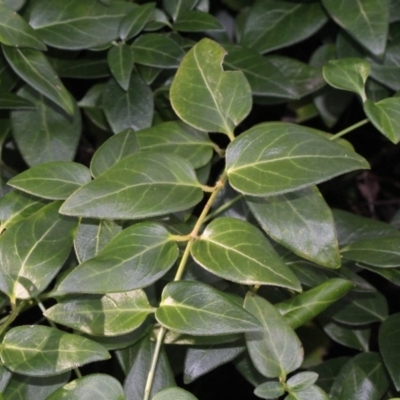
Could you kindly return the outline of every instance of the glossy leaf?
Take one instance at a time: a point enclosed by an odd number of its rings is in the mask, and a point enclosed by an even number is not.
[[[171,330],[192,335],[217,335],[260,330],[260,325],[256,318],[233,301],[225,294],[207,285],[198,282],[184,281],[178,282],[171,282],[165,286],[162,295],[160,306],[156,312],[156,317],[159,323]]]
[[[11,186],[32,195],[47,199],[56,200],[61,200],[65,199],[81,186],[91,181],[91,177],[89,169],[83,165],[78,163],[61,161],[47,163],[38,165],[25,171],[11,179],[8,183]]]
[[[297,392],[306,388],[312,385],[316,382],[318,378],[318,374],[314,372],[301,372],[294,375],[288,379],[286,383],[290,391],[294,391]]]
[[[17,92],[20,96],[32,102],[37,108],[33,110],[15,111],[11,112],[11,120],[13,136],[17,143],[23,157],[27,164],[31,166],[53,161],[72,161],[75,155],[81,133],[81,117],[77,106],[73,104],[74,113],[73,118],[67,115],[52,102],[28,86],[25,86]]]
[[[113,47],[107,53],[108,64],[113,76],[117,82],[123,90],[128,90],[131,75],[133,68],[134,64],[133,55],[131,49],[125,44],[121,44]]]
[[[37,32],[45,43],[53,47],[69,50],[78,50],[105,45],[118,38],[119,34],[119,27],[122,20],[126,14],[133,10],[134,6],[124,1],[112,1],[111,5],[107,6],[95,1],[82,2],[81,0],[55,0],[50,3],[37,0],[31,8],[29,15],[29,23]]]
[[[88,395],[93,396],[100,400],[123,400],[125,399],[122,386],[116,379],[109,375],[103,374],[93,374],[77,379],[67,384],[50,395],[46,400],[72,400],[87,397]]]
[[[120,161],[95,180],[77,190],[63,205],[60,211],[62,214],[80,216],[92,218],[119,219],[136,219],[165,214],[185,210],[197,204],[202,199],[202,192],[191,165],[178,156],[151,152],[142,152],[125,158]],[[133,198],[138,200],[132,202]]]
[[[338,60],[330,60],[323,68],[323,75],[325,80],[332,86],[336,88],[353,92],[359,95],[364,102],[366,100],[365,87],[365,83],[370,73],[370,66],[366,60],[355,58],[343,58]]]
[[[368,164],[364,159],[354,152],[321,136],[320,131],[288,123],[273,122],[259,124],[243,134],[228,146],[226,156],[229,181],[233,188],[245,194],[259,196],[266,196],[294,191],[322,182],[349,171],[362,168],[368,168]]]
[[[398,122],[399,118],[400,97],[393,97],[384,99],[374,104],[371,100],[367,100],[364,105],[364,110],[368,118],[379,131],[391,141],[396,144],[400,141],[400,136],[399,132],[400,126]]]
[[[379,332],[379,348],[386,367],[395,386],[397,391],[400,391],[400,365],[398,361],[399,360],[400,344],[398,340],[398,337],[400,329],[400,314],[393,314],[382,323]]]
[[[117,293],[100,296],[82,297],[62,300],[57,304],[47,310],[44,315],[55,322],[92,335],[105,336],[115,336],[124,334],[134,330],[140,326],[148,315],[155,311],[149,304],[145,293],[141,290],[131,291],[132,292]]]
[[[35,297],[45,289],[52,280],[64,263],[70,253],[73,233],[77,225],[77,221],[59,215],[58,210],[61,203],[55,202],[44,207],[29,217],[19,222],[3,233],[0,239],[0,262],[2,266],[0,273],[0,290],[12,298],[25,299]]]
[[[8,384],[12,377],[12,372],[7,369],[6,367],[2,366],[0,366],[0,393],[4,393],[5,390]]]
[[[338,278],[333,278],[325,281],[324,283],[305,292],[275,305],[275,306],[284,317],[287,323],[294,329],[300,327],[330,306],[347,293],[353,288],[353,284],[349,281]]]
[[[110,125],[114,133],[118,133],[129,128],[137,130],[149,127],[151,124],[153,116],[153,95],[150,89],[138,75],[132,74],[130,78],[128,90],[123,90],[115,80],[111,79],[106,85],[103,92],[102,101],[105,114]]]
[[[261,297],[249,292],[245,299],[244,307],[249,311],[262,323],[263,329],[257,332],[246,332],[245,336],[248,350],[254,365],[260,373],[269,378],[281,377],[285,379],[287,374],[299,368],[303,360],[304,352],[301,343],[293,329],[287,324],[276,308],[266,300]]]
[[[389,0],[322,0],[322,3],[330,15],[338,25],[345,29],[351,36],[372,53],[377,56],[382,56],[385,50],[389,20]]]
[[[277,49],[288,46],[303,40],[312,35],[324,25],[327,20],[327,17],[319,3],[300,3],[275,0],[259,0],[251,8],[247,16],[240,41],[241,45],[252,48],[260,53],[265,53]]]
[[[15,73],[31,86],[46,97],[54,102],[64,110],[68,115],[74,115],[74,102],[71,96],[62,83],[54,69],[46,57],[41,51],[27,48],[15,48],[9,47],[2,45],[3,53]]]
[[[208,13],[197,10],[191,10],[180,13],[173,26],[176,31],[185,32],[192,32],[215,31],[222,31],[225,29],[221,24],[216,17]]]
[[[151,222],[144,222],[125,229],[115,237],[93,258],[87,260],[71,271],[61,282],[58,288],[59,292],[76,293],[108,293],[128,291],[144,287],[156,281],[170,269],[178,257],[178,249],[169,232],[161,225]],[[114,276],[112,280],[107,279],[110,275]]]
[[[110,75],[110,71],[107,59],[102,52],[98,53],[91,52],[74,59],[70,59],[49,57],[50,61],[60,77],[64,78],[87,79],[97,79],[111,76]]]
[[[108,359],[110,355],[102,346],[92,341],[77,335],[65,333],[55,328],[37,325],[35,326],[21,326],[13,328],[6,334],[2,343],[2,348],[1,357],[2,361],[10,370],[24,375],[33,376],[48,376],[57,375],[81,365],[96,361]]]
[[[315,385],[313,385],[305,389],[294,392],[293,392],[288,396],[284,399],[287,400],[329,400],[328,396],[322,389]]]
[[[234,128],[247,116],[251,108],[251,89],[243,73],[239,71],[223,71],[221,66],[225,52],[221,46],[208,39],[203,39],[192,48],[183,59],[171,86],[170,96],[172,106],[179,117],[185,122],[202,131],[219,132],[231,135]]]
[[[258,397],[265,399],[275,399],[283,395],[285,392],[283,385],[279,382],[266,382],[256,387],[255,391],[254,389],[254,394]]]
[[[5,109],[7,110],[18,109],[22,110],[35,108],[34,107],[34,106],[31,102],[11,93],[1,93],[0,96],[0,110]]]
[[[262,198],[254,197],[247,197],[246,201],[255,217],[266,233],[279,243],[300,256],[320,265],[330,268],[338,268],[341,263],[332,213],[317,188],[309,188],[299,191],[281,195]]]
[[[199,0],[163,0],[163,7],[165,10],[172,18],[175,21],[180,13],[193,9],[198,1]]]
[[[131,46],[135,63],[158,68],[177,68],[185,53],[177,43],[166,35],[151,33],[143,34],[134,41]]]
[[[249,223],[233,218],[222,218],[216,219],[209,224],[198,240],[193,243],[191,253],[196,262],[212,273],[223,278],[247,285],[275,285],[301,291],[301,287],[296,277],[281,260],[268,241],[260,231]]]
[[[142,31],[142,30],[152,17],[155,7],[155,3],[151,2],[136,7],[125,16],[122,20],[119,29],[119,35],[122,40],[127,40],[135,36]]]
[[[190,393],[185,390],[181,388],[175,387],[172,387],[164,389],[156,394],[152,399],[153,400],[169,400],[172,398],[176,400],[197,400],[197,398]]]

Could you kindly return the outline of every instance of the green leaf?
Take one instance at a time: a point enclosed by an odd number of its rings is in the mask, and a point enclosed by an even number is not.
[[[388,281],[397,286],[400,286],[400,270],[398,267],[397,269],[393,268],[386,268],[374,267],[363,265],[358,265],[362,268],[370,271],[383,277]]]
[[[1,4],[15,11],[17,11],[22,8],[25,3],[26,0],[0,0],[0,4]]]
[[[338,25],[345,29],[351,36],[373,54],[379,57],[384,54],[386,45],[389,20],[389,0],[322,0],[322,3],[330,15]]]
[[[160,306],[156,312],[156,317],[159,323],[171,330],[192,335],[217,335],[260,330],[260,323],[252,315],[230,299],[227,295],[209,286],[199,282],[185,281],[171,282],[166,285],[163,291]]]
[[[234,359],[246,349],[243,345],[236,342],[231,344],[203,347],[193,347],[188,349],[185,356],[184,375],[183,379],[185,384],[189,384],[198,378],[224,364],[228,363]]]
[[[253,49],[260,53],[264,53],[300,42],[312,35],[324,25],[327,20],[327,16],[318,2],[304,3],[275,0],[258,0],[251,8],[245,22],[242,35],[239,42],[242,45]]]
[[[364,104],[364,110],[367,116],[374,126],[385,136],[391,141],[396,144],[400,141],[400,136],[399,131],[400,127],[399,120],[399,115],[400,97],[394,97],[390,98],[387,98],[375,103],[368,99]]]
[[[3,53],[11,67],[18,76],[39,92],[54,102],[64,110],[69,115],[74,115],[74,102],[70,94],[64,86],[54,69],[46,57],[41,51],[25,48],[22,49],[9,47],[2,45]]]
[[[77,379],[67,384],[53,393],[53,394],[46,398],[46,400],[68,400],[81,399],[93,396],[99,400],[123,400],[125,399],[122,386],[114,377],[104,374],[93,374]]]
[[[12,378],[4,392],[4,397],[8,400],[35,399],[37,400],[46,399],[56,390],[68,382],[70,378],[70,372],[68,372],[58,375],[47,377],[37,377],[25,376],[17,374],[13,374]]]
[[[29,21],[30,25],[35,29],[45,43],[53,47],[69,50],[77,50],[106,45],[117,39],[119,35],[119,31],[120,23],[127,14],[134,9],[133,5],[124,1],[113,1],[109,7],[95,1],[67,0],[52,0],[51,4],[47,2],[36,1],[30,6]]]
[[[107,56],[108,64],[113,76],[117,82],[123,90],[128,90],[129,86],[130,79],[134,64],[133,55],[131,50],[129,46],[125,44],[120,44],[109,49]]]
[[[180,13],[185,12],[194,8],[198,0],[163,0],[163,8],[172,18],[175,21]]]
[[[241,135],[228,146],[226,155],[227,171],[230,184],[237,190],[245,194],[257,196],[266,196],[298,190],[325,181],[343,173],[362,168],[369,168],[368,163],[356,153],[323,137],[320,131],[305,127],[288,123],[272,122],[259,124]]]
[[[365,239],[351,244],[341,249],[342,256],[347,259],[376,267],[387,268],[400,267],[400,235],[371,239]]]
[[[73,293],[107,293],[128,291],[148,286],[156,281],[170,269],[178,257],[178,249],[169,232],[161,225],[151,222],[144,222],[125,229],[115,237],[94,257],[84,262],[70,272],[61,282],[58,289],[60,292]],[[108,279],[111,273],[114,279]]]
[[[250,84],[253,95],[258,96],[268,96],[286,99],[295,99],[299,97],[296,86],[277,68],[265,57],[263,57],[253,50],[242,46],[225,46],[228,52],[224,60],[224,65],[231,69],[243,71]]]
[[[254,394],[258,397],[265,399],[275,399],[283,395],[285,392],[283,385],[279,382],[266,382],[256,387],[255,391],[254,389]]]
[[[76,297],[72,299],[63,299],[57,304],[47,310],[44,314],[46,317],[59,324],[67,326],[92,335],[101,336],[113,336],[122,335],[137,329],[144,321],[147,316],[155,311],[149,304],[145,293],[141,290],[129,291],[131,292],[109,294],[101,296],[90,296]]]
[[[40,50],[46,50],[46,46],[40,40],[35,32],[20,15],[6,6],[0,3],[0,42],[8,46],[19,47],[28,47]]]
[[[158,68],[177,68],[179,65],[185,53],[179,45],[173,40],[164,34],[149,33],[140,35],[132,44],[131,47],[135,63]]]
[[[281,195],[261,198],[257,197],[247,197],[246,201],[255,218],[268,235],[276,241],[300,256],[320,265],[330,268],[338,268],[341,263],[332,213],[317,188],[308,188],[303,190]]]
[[[0,369],[0,393],[4,393],[5,390],[9,382],[12,377],[12,375],[11,371],[10,371],[3,366],[1,364]]]
[[[142,31],[145,26],[150,20],[152,18],[155,7],[155,3],[151,2],[150,3],[139,5],[132,10],[122,19],[119,29],[119,35],[122,40],[127,40],[135,36]]]
[[[281,260],[269,242],[260,231],[249,223],[232,218],[221,217],[216,219],[209,224],[198,240],[194,242],[191,248],[191,253],[196,262],[212,273],[223,278],[247,285],[274,285],[301,291],[301,286],[295,275],[291,271]]]
[[[11,93],[4,92],[0,94],[0,110],[5,109],[23,109],[23,110],[35,108],[35,107],[31,102]]]
[[[223,31],[224,28],[216,17],[208,13],[195,10],[189,10],[179,14],[173,26],[174,30],[182,32],[193,32],[216,31]]]
[[[177,154],[191,163],[195,169],[205,166],[211,159],[213,152],[214,143],[209,138],[207,134],[205,134],[180,121],[168,121],[146,129],[138,131],[135,135],[142,150],[150,150]]]
[[[300,327],[330,306],[347,293],[353,288],[352,282],[338,278],[333,278],[303,293],[275,305],[275,306],[284,317],[286,322],[294,329]]]
[[[83,219],[80,223],[74,239],[74,246],[76,255],[79,262],[81,263],[96,256],[108,243],[112,239],[122,230],[122,226],[111,220],[99,220]]]
[[[5,366],[12,371],[25,375],[39,377],[57,375],[61,373],[91,362],[103,360],[110,358],[109,353],[100,345],[90,340],[77,335],[65,333],[55,328],[37,325],[35,326],[21,326],[13,328],[6,334],[2,343],[1,359]]]
[[[166,214],[185,210],[197,204],[202,199],[202,191],[197,180],[193,169],[189,163],[178,156],[151,152],[142,152],[125,158],[112,167],[99,177],[76,191],[63,205],[60,210],[61,214],[80,216],[92,218],[119,219],[136,219]],[[133,197],[136,201],[132,202]]]
[[[316,382],[318,378],[318,374],[314,372],[301,372],[292,376],[287,380],[286,384],[288,387],[290,391],[293,391],[297,392],[302,390],[312,385]]]
[[[13,299],[17,298],[24,299],[35,297],[45,289],[55,276],[64,263],[70,253],[73,234],[78,221],[59,215],[58,210],[60,206],[60,202],[55,202],[43,207],[29,217],[16,224],[1,235],[0,240],[0,263],[2,267],[0,274],[0,290]]]
[[[175,387],[172,387],[164,389],[156,394],[152,399],[153,400],[171,400],[172,398],[176,400],[197,400],[197,397],[193,396],[192,394],[181,388]]]
[[[249,114],[251,107],[251,89],[242,71],[223,71],[221,67],[225,51],[220,45],[208,39],[203,39],[194,46],[185,56],[172,83],[170,94],[172,106],[179,117],[185,122],[202,131],[221,132],[233,137],[233,129]]]
[[[329,400],[328,396],[322,389],[315,385],[313,385],[305,389],[299,391],[293,392],[290,395],[285,398],[285,400]]]
[[[129,128],[136,130],[143,129],[151,126],[153,115],[153,95],[150,89],[138,75],[132,74],[130,78],[128,90],[124,91],[114,79],[109,80],[104,89],[102,99],[104,111],[108,121],[114,133],[118,133]]]
[[[56,200],[61,200],[65,199],[81,186],[91,181],[91,177],[89,169],[83,165],[74,162],[60,161],[56,161],[48,163],[41,164],[31,168],[12,178],[8,183],[9,185],[32,195],[47,199]]]
[[[276,308],[265,299],[250,292],[246,295],[244,307],[262,322],[263,330],[255,332],[246,332],[245,336],[248,350],[254,365],[260,373],[269,378],[281,377],[282,379],[286,379],[287,374],[299,368],[303,361],[304,355],[304,351],[300,341],[293,329],[289,326]]]
[[[400,366],[399,362],[400,347],[400,343],[398,339],[400,330],[400,314],[397,313],[392,315],[384,321],[379,330],[379,348],[386,367],[395,386],[397,391],[400,391]]]
[[[72,161],[75,156],[76,149],[81,135],[81,115],[75,103],[73,103],[74,112],[72,118],[66,114],[52,102],[30,87],[26,85],[19,90],[18,94],[22,97],[32,102],[37,108],[33,110],[15,111],[11,112],[11,121],[13,136],[17,143],[23,157],[27,164],[31,166],[53,161]]]

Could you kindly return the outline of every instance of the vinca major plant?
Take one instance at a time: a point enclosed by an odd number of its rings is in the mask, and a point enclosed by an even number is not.
[[[163,0],[157,1],[99,0],[0,0],[0,399],[41,400],[81,399],[128,400],[212,400],[194,385],[199,378],[209,387],[218,386],[210,375],[226,363],[250,388],[255,398],[297,400],[379,400],[400,397],[400,315],[382,288],[389,287],[399,295],[400,253],[399,214],[389,223],[332,207],[324,197],[328,187],[339,196],[346,196],[344,188],[371,168],[372,160],[357,150],[347,134],[371,137],[381,146],[393,148],[400,140],[400,1],[381,0]],[[342,357],[335,356],[334,348],[342,349]]]

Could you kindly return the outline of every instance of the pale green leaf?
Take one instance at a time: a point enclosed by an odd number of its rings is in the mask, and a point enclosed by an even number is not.
[[[0,4],[1,4],[15,11],[17,11],[22,8],[26,1],[27,0],[0,0]]]
[[[107,57],[109,67],[113,76],[117,82],[123,90],[128,90],[129,86],[130,79],[134,64],[133,55],[130,47],[125,44],[121,44],[112,47],[108,52]]]
[[[3,393],[11,378],[12,378],[12,374],[11,371],[10,371],[3,366],[1,364],[0,369],[0,392]]]
[[[197,400],[197,397],[193,396],[192,394],[181,388],[175,387],[172,387],[164,389],[156,394],[152,399],[153,400],[172,400],[170,399],[179,400]]]
[[[286,383],[290,391],[296,391],[296,392],[304,389],[312,385],[316,382],[318,378],[318,374],[314,372],[310,372],[306,371],[308,372],[301,372],[294,375],[289,378]]]
[[[279,382],[265,382],[255,388],[254,393],[256,396],[265,399],[275,399],[283,395],[285,392],[283,385]]]
[[[289,396],[285,397],[285,400],[329,400],[328,396],[322,389],[315,385],[312,385],[302,390],[296,391],[291,393]]]
[[[119,29],[119,35],[122,40],[127,40],[135,36],[142,31],[142,30],[149,21],[152,18],[155,6],[155,3],[151,2],[136,7],[125,16],[121,22]]]

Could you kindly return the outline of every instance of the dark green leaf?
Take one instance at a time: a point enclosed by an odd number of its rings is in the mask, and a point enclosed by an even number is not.
[[[364,265],[360,265],[361,268],[371,271],[383,277],[387,280],[393,284],[397,286],[400,286],[400,269],[398,268],[387,268],[373,267]]]
[[[75,293],[110,293],[127,291],[147,286],[156,281],[170,269],[178,257],[178,249],[169,232],[161,225],[150,222],[144,222],[125,229],[113,239],[94,257],[84,262],[74,269],[62,280],[58,289],[60,292]],[[108,279],[111,273],[114,279]]]
[[[135,63],[158,68],[177,68],[179,65],[185,53],[179,45],[173,40],[167,36],[162,34],[149,33],[138,36],[140,37],[134,41],[131,46]]]
[[[185,12],[194,8],[194,7],[198,1],[199,0],[163,0],[163,7],[165,10],[172,18],[175,21],[180,13]]]
[[[225,52],[221,46],[208,39],[203,39],[192,48],[183,59],[171,86],[171,103],[175,111],[182,120],[202,131],[219,132],[233,136],[233,129],[247,116],[251,108],[251,89],[242,71],[223,71],[221,66]]]
[[[327,20],[327,16],[318,2],[304,3],[276,0],[259,0],[251,8],[246,20],[240,42],[241,45],[252,48],[260,53],[264,53],[294,44],[307,38],[312,35],[324,25]]]
[[[128,88],[125,92],[113,78],[105,86],[103,93],[103,106],[106,117],[111,126],[114,133],[118,133],[128,128],[137,130],[149,127],[151,124],[153,116],[153,95],[150,89],[138,75],[132,73]]]
[[[136,7],[125,16],[121,22],[119,29],[119,35],[122,40],[127,40],[135,36],[140,33],[150,19],[152,18],[155,6],[155,3],[151,2],[150,3],[139,5]]]
[[[9,47],[2,45],[3,52],[8,62],[14,71],[18,75],[31,86],[39,92],[54,102],[70,115],[74,115],[74,102],[70,94],[66,89],[56,73],[56,72],[44,54],[40,51],[26,48],[22,49]]]
[[[399,335],[400,329],[400,314],[397,313],[392,315],[384,321],[379,330],[379,348],[386,367],[391,377],[392,381],[395,386],[397,391],[400,391],[400,365],[399,361],[400,349]]]
[[[176,400],[197,400],[197,398],[190,393],[185,390],[181,388],[175,387],[172,387],[164,389],[156,394],[152,399],[153,400],[171,400],[172,398]]]
[[[65,199],[81,186],[91,181],[91,177],[89,169],[83,165],[78,163],[62,161],[57,161],[38,165],[25,171],[11,179],[8,183],[11,186],[35,196],[47,199],[56,200],[61,200]]]
[[[300,341],[294,331],[279,313],[277,309],[265,299],[250,292],[246,295],[245,304],[245,308],[258,318],[264,328],[260,331],[252,332],[245,332],[247,347],[254,365],[258,371],[267,377],[272,378],[279,377],[285,380],[288,373],[293,371],[300,367],[304,357],[304,351]]]
[[[34,214],[11,227],[0,238],[0,263],[2,267],[0,273],[0,287],[1,291],[14,299],[19,298],[27,299],[36,296],[45,289],[60,269],[70,253],[73,234],[78,221],[59,215],[58,210],[60,206],[60,202],[55,202],[41,208]]]
[[[389,0],[322,0],[322,4],[324,5],[331,17],[355,39],[360,43],[368,50],[375,55],[382,56],[385,50],[387,38],[389,19]]]
[[[341,264],[334,223],[331,211],[317,188],[309,188],[301,191],[276,196],[272,196],[263,198],[247,197],[246,201],[255,217],[263,229],[276,241],[300,256],[320,265],[330,268],[338,268]]]
[[[37,325],[35,326],[20,326],[12,329],[6,334],[2,343],[1,359],[5,366],[14,372],[30,376],[38,376],[36,377],[57,375],[61,373],[91,362],[108,359],[110,355],[102,346],[92,341],[77,335],[65,333],[55,328]]]
[[[0,94],[0,110],[3,109],[24,109],[22,110],[35,108],[35,106],[31,102],[11,93],[4,92]]]
[[[286,384],[288,387],[290,391],[294,391],[297,392],[306,388],[312,385],[316,382],[318,378],[318,374],[314,372],[301,372],[292,376],[287,380]]]
[[[119,34],[119,26],[126,14],[133,10],[134,6],[128,2],[122,1],[113,1],[109,7],[95,1],[67,0],[52,0],[51,4],[47,2],[35,1],[31,6],[29,18],[29,23],[37,32],[45,43],[53,47],[69,50],[76,50],[105,45],[118,38]]]
[[[2,90],[3,94],[4,93],[13,89],[18,82],[19,81],[19,77],[14,73],[11,67],[10,67],[2,53],[1,51],[0,53],[0,86]]]
[[[178,156],[151,152],[142,152],[125,158],[112,167],[99,177],[74,193],[63,205],[60,212],[64,214],[104,219],[136,219],[166,214],[185,210],[197,204],[202,199],[202,191],[190,164]],[[138,199],[132,203],[132,198]]]
[[[339,278],[333,278],[335,279],[330,279],[318,286],[311,289],[304,293],[295,296],[283,302],[276,304],[275,306],[284,317],[287,323],[294,329],[300,327],[330,306],[352,289],[354,285],[350,282]]]
[[[94,397],[99,400],[125,400],[122,386],[114,377],[104,374],[93,374],[77,379],[69,383],[55,392],[50,396],[45,399],[48,400],[68,400],[81,399],[89,397]]]
[[[107,58],[108,60],[108,64],[113,76],[117,82],[123,90],[128,90],[129,86],[130,79],[134,64],[133,55],[130,47],[125,44],[121,44],[112,47],[108,52]]]
[[[323,137],[320,132],[309,128],[287,123],[274,122],[260,124],[244,133],[228,146],[226,155],[227,163],[227,171],[230,184],[237,190],[245,194],[260,196],[265,196],[293,191],[325,181],[343,173],[362,168],[368,168],[368,163],[356,153]]]
[[[275,399],[283,395],[285,392],[284,388],[282,383],[278,382],[266,382],[256,387],[255,391],[254,389],[254,394],[258,397],[265,399]]]
[[[163,291],[160,306],[156,312],[156,317],[159,323],[171,330],[194,335],[217,335],[260,330],[260,323],[252,315],[230,299],[227,295],[207,285],[198,282],[184,281],[172,282],[166,285]]]
[[[218,20],[217,18],[210,14],[196,10],[188,10],[179,14],[173,26],[176,31],[185,32],[192,32],[215,31],[222,31],[225,29]]]
[[[102,52],[92,52],[78,58],[70,59],[49,57],[49,59],[59,76],[64,78],[85,79],[96,79],[110,76],[110,71],[106,55]]]
[[[229,280],[247,285],[275,285],[301,291],[301,286],[296,277],[281,260],[268,241],[260,231],[249,223],[233,218],[220,217],[209,224],[198,240],[193,243],[191,253],[196,262],[212,273]]]

